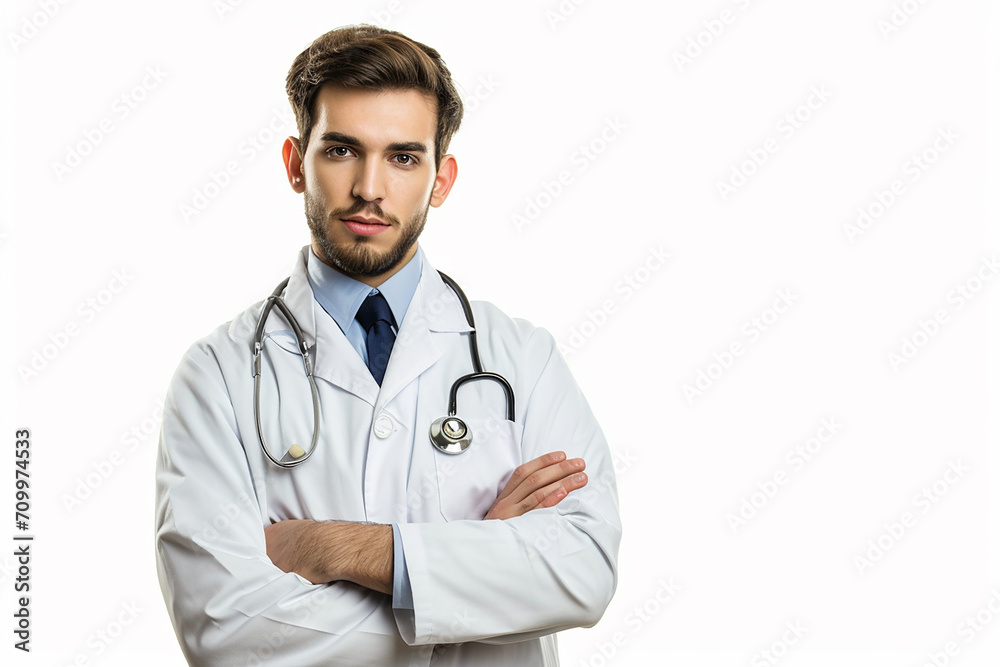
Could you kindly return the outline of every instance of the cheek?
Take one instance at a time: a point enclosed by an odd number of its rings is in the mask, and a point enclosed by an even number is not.
[[[308,177],[306,183],[308,192],[316,202],[321,202],[326,208],[332,208],[345,205],[345,200],[350,197],[350,191],[344,189],[336,179],[329,178],[329,175],[320,173],[318,178],[314,178],[310,181]]]
[[[306,207],[311,210],[313,214],[325,213],[328,199],[322,188],[318,186],[314,180],[310,180],[307,175],[306,180],[306,185],[304,195]]]
[[[315,159],[306,163],[304,171],[307,187],[317,194],[321,193],[328,198],[344,188],[348,188],[352,178],[345,165],[333,163],[327,160]]]
[[[399,206],[405,206],[412,212],[420,212],[425,208],[431,196],[433,189],[433,181],[400,177],[392,184],[392,192],[398,194],[395,198]],[[391,193],[390,199],[394,198]]]

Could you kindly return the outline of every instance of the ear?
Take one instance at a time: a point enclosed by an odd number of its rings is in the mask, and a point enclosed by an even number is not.
[[[300,194],[304,192],[305,188],[304,174],[302,168],[302,159],[299,142],[296,137],[287,137],[283,145],[282,150],[283,160],[290,185],[295,192]]]
[[[445,201],[457,177],[457,162],[453,155],[447,154],[442,157],[440,166],[436,175],[430,203],[431,206],[438,207]]]

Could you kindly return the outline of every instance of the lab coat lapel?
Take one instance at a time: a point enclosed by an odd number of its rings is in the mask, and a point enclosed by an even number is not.
[[[313,358],[313,371],[316,378],[329,382],[355,395],[374,406],[379,389],[364,362],[347,340],[337,324],[322,308],[315,299],[307,275],[306,263],[309,250],[307,245],[300,253],[286,289],[284,299],[298,321]],[[288,328],[276,307],[269,316],[267,330]]]
[[[458,298],[440,277],[424,256],[421,278],[399,330],[389,360],[376,407],[376,413],[383,408],[409,384],[441,358],[443,353],[436,337],[444,333],[467,332],[471,331]]]
[[[351,345],[335,321],[324,311],[318,302],[313,299],[312,304],[317,323],[317,343],[315,355],[315,373],[317,377],[325,380],[355,395],[374,406],[378,395],[379,388],[360,355]]]

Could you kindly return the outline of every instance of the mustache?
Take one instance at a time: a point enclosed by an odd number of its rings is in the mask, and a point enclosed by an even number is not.
[[[377,203],[360,200],[348,208],[334,210],[330,215],[331,220],[339,219],[361,214],[368,216],[373,216],[385,221],[394,225],[399,225],[399,219],[390,214],[387,214]]]

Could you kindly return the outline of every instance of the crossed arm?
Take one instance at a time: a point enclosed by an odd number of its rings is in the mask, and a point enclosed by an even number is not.
[[[392,526],[335,521],[287,520],[272,524],[265,529],[267,555],[278,568],[285,572],[294,572],[315,584],[341,580],[349,581],[369,589],[391,595],[393,580],[393,533]],[[585,462],[581,458],[567,459],[565,453],[558,451],[549,453],[518,466],[500,494],[483,520],[514,518],[535,509],[555,506],[570,493],[586,485]]]

